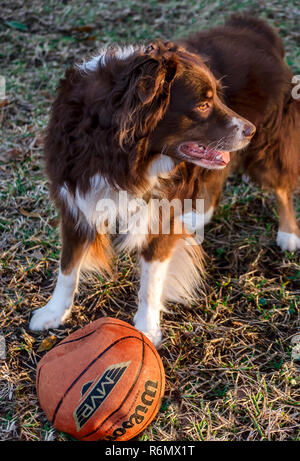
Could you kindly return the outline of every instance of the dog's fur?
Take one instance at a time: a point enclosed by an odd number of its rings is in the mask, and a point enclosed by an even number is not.
[[[280,221],[277,240],[282,249],[294,250],[300,247],[300,236],[292,204],[292,194],[297,184],[300,165],[300,103],[292,99],[292,75],[284,61],[284,50],[280,37],[264,22],[253,17],[233,16],[224,26],[192,36],[178,44],[155,42],[147,46],[107,48],[91,59],[67,71],[65,78],[60,83],[48,128],[45,146],[47,170],[51,183],[51,192],[61,214],[62,252],[58,280],[53,296],[45,307],[34,312],[30,325],[33,330],[59,326],[70,311],[80,271],[84,267],[96,267],[109,272],[112,238],[102,230],[111,219],[110,212],[100,214],[97,205],[100,199],[110,199],[117,205],[119,218],[123,212],[118,201],[119,191],[126,191],[131,198],[143,198],[149,205],[143,217],[144,232],[136,236],[129,228],[117,245],[118,249],[138,250],[141,257],[141,280],[138,308],[135,318],[135,326],[145,332],[156,345],[160,342],[159,316],[165,300],[189,302],[197,286],[202,267],[201,248],[188,230],[188,221],[195,216],[195,200],[203,197],[202,227],[210,219],[218,203],[222,188],[231,167],[242,169],[259,184],[274,190],[278,203]],[[171,233],[163,233],[160,214],[158,234],[149,232],[151,221],[150,204],[153,197],[182,200],[191,198],[194,210],[181,217],[171,213]],[[180,217],[184,224],[181,233],[174,233],[174,226]],[[199,149],[205,152],[206,158],[199,156]],[[227,164],[229,150],[232,161]]]

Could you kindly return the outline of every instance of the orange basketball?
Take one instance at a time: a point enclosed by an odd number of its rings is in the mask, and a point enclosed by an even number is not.
[[[89,441],[96,440],[124,441],[133,438],[148,426],[158,412],[165,387],[165,378],[163,365],[155,348],[148,338],[134,327],[120,320],[106,317],[98,320],[76,331],[59,343],[40,360],[37,367],[36,384],[39,401],[49,421],[60,431],[67,433],[77,439]]]

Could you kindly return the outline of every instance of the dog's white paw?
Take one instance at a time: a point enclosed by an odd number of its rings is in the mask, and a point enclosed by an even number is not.
[[[38,309],[33,313],[29,326],[30,330],[36,331],[45,330],[51,328],[56,328],[62,324],[69,314],[72,308],[67,309],[67,310],[55,307],[51,301],[42,308]]]
[[[291,252],[295,251],[300,248],[300,238],[296,235],[297,234],[284,232],[279,230],[277,236],[277,244],[282,250],[286,250]]]
[[[145,331],[140,330],[144,335],[148,337],[148,338],[152,343],[155,347],[158,347],[162,340],[162,334],[160,329],[155,329],[157,330]]]
[[[157,347],[161,342],[162,338],[162,334],[158,324],[155,323],[157,322],[147,322],[145,318],[136,315],[134,319],[135,325],[135,327],[140,331],[141,331],[144,335],[148,337],[155,347]]]

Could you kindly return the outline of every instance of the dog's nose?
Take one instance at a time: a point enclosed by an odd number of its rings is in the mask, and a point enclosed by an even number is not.
[[[252,138],[254,135],[256,131],[256,127],[252,124],[245,124],[242,132],[243,136],[247,138]]]

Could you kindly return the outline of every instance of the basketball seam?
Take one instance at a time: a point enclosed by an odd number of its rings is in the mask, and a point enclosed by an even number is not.
[[[57,344],[56,347],[74,342],[78,341],[87,337],[88,337],[96,332],[101,327],[105,325],[114,325],[121,326],[128,329],[136,331],[135,330],[137,329],[134,327],[132,327],[124,325],[121,323],[109,322],[109,321],[100,325],[99,328],[97,328],[91,332],[85,335],[75,339],[66,341],[64,340]]]
[[[92,332],[88,333],[85,335],[71,340],[65,341],[64,340],[58,344],[57,345],[56,347],[67,344],[78,341],[90,336],[96,332],[98,330],[93,330]]]
[[[149,423],[149,422],[153,416],[158,406],[159,404],[160,406],[162,395],[162,384],[160,387],[160,391],[158,400],[152,413],[150,418],[138,429],[140,429],[138,433],[137,433],[132,437],[135,437],[142,432]],[[154,355],[157,361],[159,366],[160,376],[160,383],[162,383],[162,376],[161,365],[157,357],[156,351],[154,352],[152,348],[147,344]],[[118,440],[117,438],[116,441]]]
[[[115,345],[121,341],[131,338],[140,339],[135,336],[125,336],[127,337],[120,338],[113,343],[111,344],[95,358],[91,361],[87,367],[83,370],[71,384],[66,391],[58,403],[53,414],[52,421],[51,421],[53,425],[57,416],[57,414],[61,405],[62,405],[63,401],[69,392],[77,382],[86,372],[98,359]]]
[[[152,418],[157,408],[161,403],[162,395],[162,386],[161,384],[160,390],[159,397],[154,409],[153,410],[153,411],[150,418],[145,422],[143,426],[141,426],[140,430],[134,437],[141,433],[147,426],[149,423],[150,425],[149,420],[151,423],[151,418]],[[159,361],[158,361],[160,373],[160,381],[162,384],[162,376],[161,367]],[[157,357],[156,358],[157,360]]]
[[[93,334],[104,325],[110,324],[111,325],[115,325],[122,326],[125,328],[132,330],[137,330],[133,327],[132,327],[125,325],[121,324],[123,323],[112,322],[108,321],[100,324],[99,327],[87,334],[78,338],[71,340],[66,341],[62,340],[59,344],[57,344],[55,348],[62,345],[69,344],[69,343],[79,341]],[[36,380],[36,385],[38,397],[39,399],[39,383],[41,371],[44,365],[42,362],[40,366],[39,367],[38,372]],[[40,361],[41,363],[43,359],[46,355]],[[54,420],[52,420],[53,424]]]
[[[129,396],[133,390],[140,376],[142,369],[144,361],[145,349],[145,342],[142,334],[139,332],[141,334],[141,338],[143,345],[141,363],[139,370],[134,382],[129,390],[127,394],[121,403],[119,407],[115,410],[108,416],[106,418],[94,431],[81,437],[81,440],[93,434],[98,431],[101,427],[109,418],[120,410]],[[116,421],[112,426],[113,428],[116,424]],[[140,338],[136,337],[136,339],[140,340]]]
[[[140,331],[141,337],[141,338],[136,337],[136,340],[137,339],[143,342],[143,345],[147,345],[155,357],[159,366],[160,376],[160,381],[162,384],[162,377],[163,375],[161,365],[157,357],[156,350],[152,348],[149,344],[145,342],[143,336]],[[157,408],[161,401],[162,395],[162,388],[163,386],[161,384],[160,389],[159,398],[152,412],[151,416],[141,427],[138,433],[133,436],[134,437],[136,436],[143,431],[145,427],[149,424],[148,422],[154,414]],[[83,436],[79,439],[81,440],[97,432],[110,416],[121,409],[123,404],[127,397],[128,397],[129,393],[128,394],[122,403],[121,406],[105,419],[95,430],[90,433]],[[134,386],[136,383],[132,386],[131,392],[132,391]],[[113,427],[117,424],[115,423],[111,426]],[[118,440],[117,438],[116,441]]]

